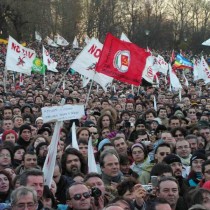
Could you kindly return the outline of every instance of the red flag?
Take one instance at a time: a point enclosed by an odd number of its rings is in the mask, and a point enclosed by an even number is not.
[[[135,44],[122,41],[109,33],[108,33],[98,62],[96,66],[96,71],[107,75],[116,79],[117,80],[138,86],[140,85],[142,77],[142,73],[144,69],[146,62],[147,57],[151,54],[144,49],[143,49],[135,45]]]

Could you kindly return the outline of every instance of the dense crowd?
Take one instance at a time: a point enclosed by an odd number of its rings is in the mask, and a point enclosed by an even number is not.
[[[44,82],[43,75],[33,74],[29,76],[24,75],[23,84],[20,84],[20,74],[7,70],[6,85],[4,81],[4,71],[6,51],[6,45],[0,45],[0,114],[1,125],[0,130],[0,209],[28,210],[45,209],[100,210],[104,209],[111,210],[165,210],[210,209],[210,97],[210,87],[201,80],[194,82],[192,70],[184,70],[190,86],[185,86],[181,71],[177,69],[177,74],[183,86],[181,97],[178,92],[169,90],[169,85],[164,75],[159,74],[159,85],[148,85],[133,88],[129,85],[115,80],[106,92],[94,82],[87,99],[90,83],[83,89],[81,76],[77,73],[70,71],[66,73],[79,51],[69,47],[61,48],[47,47],[52,58],[58,61],[59,74],[47,71]],[[55,122],[43,123],[41,107],[59,106],[62,98],[65,98],[65,104],[85,104],[85,115],[80,119],[65,121],[61,130],[56,160],[51,187],[44,186],[44,178],[42,170],[54,130]],[[88,140],[91,135],[95,157],[99,173],[88,173]],[[72,148],[72,137],[71,128],[74,121],[76,125],[76,133],[79,149]],[[29,44],[28,47],[34,49],[41,59],[41,44],[35,42]],[[169,61],[171,52],[165,52],[161,54]],[[64,83],[61,81],[65,72]],[[156,107],[154,103],[154,97],[156,101]]]

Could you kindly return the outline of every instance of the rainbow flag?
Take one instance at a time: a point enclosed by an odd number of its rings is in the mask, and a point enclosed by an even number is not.
[[[193,63],[184,57],[180,54],[177,54],[175,61],[173,65],[173,69],[193,69]]]

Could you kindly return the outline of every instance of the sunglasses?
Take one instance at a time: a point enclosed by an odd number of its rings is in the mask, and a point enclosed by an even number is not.
[[[71,199],[73,198],[75,200],[80,200],[82,197],[82,195],[85,199],[90,198],[91,195],[90,192],[85,192],[81,194],[75,194]]]
[[[99,134],[96,132],[93,132],[89,134],[94,135]]]
[[[168,153],[162,152],[158,153],[162,156],[165,156],[166,154],[166,156],[170,154]]]

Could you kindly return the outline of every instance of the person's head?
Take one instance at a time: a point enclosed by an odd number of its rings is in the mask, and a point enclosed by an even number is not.
[[[185,138],[185,141],[186,139],[189,143],[191,149],[191,153],[195,152],[198,148],[198,140],[196,135],[190,134],[191,135],[187,135]]]
[[[167,118],[167,112],[166,108],[162,107],[160,108],[159,108],[157,112],[158,116],[160,119],[164,119]]]
[[[38,203],[37,194],[35,190],[29,187],[22,186],[20,187],[19,187],[15,190],[12,192],[11,197],[11,206],[12,210],[14,210],[25,209],[26,207],[31,210],[36,210],[38,206]]]
[[[172,129],[171,132],[172,136],[177,140],[175,141],[183,140],[184,140],[184,139],[187,134],[187,130],[181,127],[176,127]]]
[[[105,113],[101,115],[98,120],[98,125],[99,129],[104,128],[102,127],[107,127],[111,129],[115,128],[114,127],[114,120],[112,116],[109,114]]]
[[[210,160],[206,160],[202,165],[202,173],[205,180],[206,181],[210,181]]]
[[[5,130],[12,130],[14,126],[13,121],[12,119],[3,119],[2,124],[2,128]]]
[[[12,144],[16,144],[15,143],[18,137],[16,132],[13,130],[7,130],[3,132],[2,136],[2,140],[6,142],[11,142]]]
[[[176,116],[172,116],[169,120],[169,125],[171,129],[173,129],[177,127],[180,127],[181,123],[180,119]]]
[[[88,155],[88,142],[84,140],[80,140],[79,138],[78,142],[79,150],[86,159]]]
[[[15,146],[13,151],[14,155],[14,160],[17,161],[18,159],[18,163],[19,162],[23,160],[23,156],[25,152],[25,148],[21,146],[17,145],[18,146]]]
[[[171,166],[165,163],[159,163],[155,164],[152,168],[152,169],[150,173],[150,177],[155,176],[159,177],[157,178],[160,179],[160,177],[167,176],[171,176],[173,175],[173,171],[171,167],[169,167]]]
[[[10,107],[5,107],[3,110],[3,118],[6,119],[11,119],[13,115],[12,110],[12,108]]]
[[[116,137],[112,139],[113,144],[115,148],[118,153],[119,154],[123,155],[127,155],[127,152],[128,146],[124,138],[122,137]]]
[[[84,174],[86,174],[87,170],[87,167],[86,162],[82,154],[77,149],[73,148],[70,148],[66,149],[62,156],[62,157],[61,161],[63,174],[68,174],[72,175],[76,173],[81,172]]]
[[[199,133],[201,134],[206,138],[207,142],[210,142],[210,130],[209,126],[203,126],[199,129]]]
[[[8,194],[12,189],[12,182],[11,178],[9,174],[9,172],[5,171],[7,170],[1,169],[0,172],[0,195],[8,195]]]
[[[156,198],[153,200],[147,203],[146,210],[171,210],[170,203],[169,205],[168,201],[165,200],[167,199],[156,197],[158,198]]]
[[[103,196],[105,193],[105,187],[104,183],[100,174],[96,173],[92,173],[94,172],[87,174],[84,179],[84,183],[91,188],[95,187],[101,190]]]
[[[31,133],[31,128],[28,124],[24,124],[20,127],[19,134],[19,135],[24,141],[29,142],[31,138],[32,134]]]
[[[188,141],[184,140],[180,140],[182,141],[177,141],[176,144],[176,154],[182,158],[188,158],[191,152],[191,149]]]
[[[101,153],[100,160],[100,164],[102,172],[103,173],[108,176],[113,177],[117,176],[119,173],[119,158],[117,152],[114,150],[109,149],[111,150],[106,150]]]
[[[50,189],[46,184],[44,187],[43,195],[42,200],[42,201],[44,208],[51,208],[49,209],[53,208],[56,208],[56,201],[54,196]]]
[[[126,179],[120,183],[117,187],[118,195],[130,201],[134,200],[135,198],[135,193],[134,195],[135,189],[134,191],[134,186],[138,184],[138,181],[136,179],[132,178],[128,178]]]
[[[36,149],[37,145],[44,142],[47,142],[47,138],[41,135],[38,135],[34,137],[33,142],[33,148]]]
[[[12,164],[13,160],[13,153],[8,147],[4,146],[0,146],[0,166],[4,167],[3,168],[7,166],[10,166]]]
[[[180,158],[174,154],[170,154],[163,159],[163,163],[165,163],[169,165],[170,165],[171,169],[172,167],[173,174],[175,177],[179,177],[182,176],[182,163]]]
[[[144,144],[140,143],[138,143],[134,144],[131,148],[131,155],[136,164],[144,162],[144,161],[147,157],[148,155],[147,150]]]
[[[87,186],[85,184],[81,183],[74,183],[74,184],[70,186],[67,190],[66,195],[66,202],[69,207],[75,210],[86,210],[90,209],[91,203],[91,193]]]
[[[37,197],[39,201],[41,199],[43,195],[44,185],[44,177],[43,172],[37,169],[30,169],[32,170],[27,170],[23,172],[20,176],[20,185],[30,187],[34,189],[37,193]]]
[[[37,156],[35,152],[33,151],[26,151],[23,156],[23,160],[22,163],[25,169],[29,169],[36,168],[37,166]]]
[[[88,142],[90,135],[90,133],[88,129],[89,128],[83,127],[79,128],[78,127],[77,134],[77,139],[84,140],[87,142]]]
[[[172,209],[175,209],[176,207],[179,196],[179,186],[177,180],[173,177],[163,177],[159,180],[157,190],[157,197],[162,198],[164,198],[170,205]]]
[[[207,160],[206,155],[198,151],[194,152],[196,153],[193,153],[192,157],[190,159],[191,171],[198,172],[202,172],[202,164]]]
[[[171,149],[170,145],[166,143],[161,143],[163,144],[159,144],[156,148],[154,153],[155,155],[155,159],[156,163],[161,163],[164,158],[168,155],[171,154]]]

